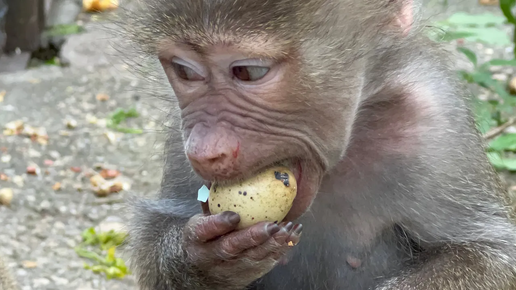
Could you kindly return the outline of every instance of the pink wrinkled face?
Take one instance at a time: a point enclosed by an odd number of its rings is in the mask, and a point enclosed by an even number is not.
[[[175,92],[181,112],[185,140],[185,151],[194,170],[209,184],[214,181],[227,182],[248,177],[257,171],[279,163],[288,166],[295,175],[298,185],[298,192],[291,211],[286,219],[294,219],[300,216],[310,205],[317,191],[328,162],[328,149],[321,150],[320,146],[327,133],[322,134],[321,127],[331,123],[333,114],[308,117],[317,109],[316,104],[311,106],[308,94],[302,94],[298,88],[299,65],[294,58],[283,58],[270,53],[278,52],[277,47],[271,47],[267,42],[252,47],[239,45],[212,46],[207,49],[208,53],[200,53],[187,45],[174,43],[164,46],[159,58]],[[332,112],[328,107],[328,102],[323,102],[323,111]]]

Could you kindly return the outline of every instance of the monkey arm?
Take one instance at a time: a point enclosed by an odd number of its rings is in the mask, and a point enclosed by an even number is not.
[[[190,289],[207,290],[230,289],[227,284],[217,283],[212,279],[208,282],[206,277],[200,271],[190,264],[182,243],[184,226],[191,216],[200,212],[199,203],[194,200],[190,202],[162,198],[157,200],[142,200],[132,201],[134,216],[130,222],[128,242],[125,246],[130,253],[130,263],[139,284],[142,290],[177,290]]]
[[[421,290],[440,289],[445,290],[466,289],[475,290],[488,289],[507,290],[512,289],[516,286],[515,265],[515,250],[514,245],[495,245],[473,244],[453,245],[444,245],[438,249],[427,253],[422,256],[419,264],[406,272],[400,276],[391,278],[375,289],[378,290]]]

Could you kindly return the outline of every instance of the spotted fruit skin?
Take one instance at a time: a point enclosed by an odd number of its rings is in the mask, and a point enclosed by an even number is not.
[[[217,214],[226,211],[232,211],[238,213],[241,219],[237,229],[243,229],[262,221],[273,222],[281,222],[290,210],[297,193],[297,184],[293,173],[287,167],[277,166],[263,171],[247,180],[228,186],[220,186],[214,183],[211,187],[208,202],[211,214]]]

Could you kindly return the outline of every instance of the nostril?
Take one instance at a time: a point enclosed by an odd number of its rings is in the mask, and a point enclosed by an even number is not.
[[[207,162],[211,164],[224,161],[226,158],[227,157],[226,154],[222,153],[221,152],[218,156],[212,157],[208,157],[206,160]]]

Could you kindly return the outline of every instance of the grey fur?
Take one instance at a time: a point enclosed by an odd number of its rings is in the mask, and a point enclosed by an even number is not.
[[[187,1],[149,0],[139,10],[123,12],[119,20],[125,40],[132,42],[138,54],[155,61],[159,39],[186,40],[196,43],[209,43],[206,35],[219,33],[266,34],[285,45],[296,44],[303,57],[303,86],[296,89],[331,105],[337,91],[351,92],[357,106],[352,125],[342,129],[342,138],[348,139],[341,151],[331,152],[332,140],[314,140],[315,148],[330,157],[320,161],[326,172],[318,195],[310,209],[301,219],[305,230],[300,244],[294,248],[289,265],[277,267],[251,286],[255,289],[326,289],[425,290],[436,289],[455,290],[514,289],[516,285],[516,230],[511,218],[513,211],[507,206],[505,189],[484,154],[483,141],[476,129],[467,98],[455,77],[443,48],[426,38],[423,24],[417,17],[410,35],[402,37],[386,28],[404,1],[300,0],[254,1],[191,0]],[[192,171],[184,153],[180,114],[172,98],[170,119],[174,120],[167,145],[165,170],[161,189],[156,200],[138,200],[134,202],[134,216],[131,221],[128,249],[131,254],[131,264],[142,290],[189,289],[242,289],[234,280],[213,277],[191,265],[182,247],[182,229],[190,217],[201,212],[195,195],[202,182]],[[357,257],[363,262],[359,270],[346,265],[346,255]],[[343,112],[353,114],[349,107]],[[339,159],[345,166],[337,165]]]

